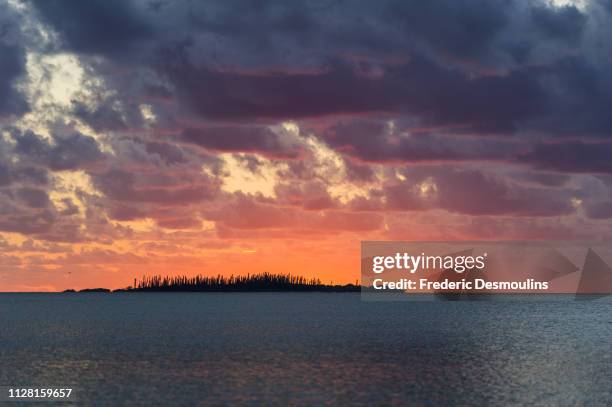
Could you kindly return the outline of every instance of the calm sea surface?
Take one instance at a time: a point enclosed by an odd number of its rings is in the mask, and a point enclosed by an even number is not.
[[[378,406],[515,405],[612,406],[612,302],[535,301],[525,302],[361,302],[359,294],[335,293],[169,293],[93,294],[0,294],[0,386],[73,386],[80,405],[167,405],[338,406],[347,405]]]

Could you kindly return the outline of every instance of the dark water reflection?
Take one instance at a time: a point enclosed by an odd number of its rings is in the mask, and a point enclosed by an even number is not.
[[[74,385],[80,404],[109,405],[330,405],[406,405],[429,406],[456,405],[612,405],[612,303],[604,302],[549,301],[545,302],[361,302],[358,294],[276,293],[132,294],[0,294],[0,385]]]

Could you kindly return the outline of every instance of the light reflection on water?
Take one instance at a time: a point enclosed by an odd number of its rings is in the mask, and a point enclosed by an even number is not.
[[[545,302],[361,302],[359,294],[307,293],[177,293],[133,293],[129,294],[0,294],[0,385],[74,385],[80,403],[100,405],[134,404],[149,405],[354,405],[609,405],[612,401],[612,304],[606,302],[549,301]]]

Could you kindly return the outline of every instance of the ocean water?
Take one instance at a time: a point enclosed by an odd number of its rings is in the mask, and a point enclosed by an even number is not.
[[[0,294],[0,386],[73,386],[78,405],[285,406],[418,406],[511,405],[612,406],[612,304],[608,302],[540,301],[496,302],[362,302],[356,293],[94,293],[90,294]]]

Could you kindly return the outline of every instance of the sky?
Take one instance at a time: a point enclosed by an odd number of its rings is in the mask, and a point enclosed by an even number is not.
[[[612,0],[527,0],[236,1],[94,0],[0,0],[0,291],[47,291],[91,287],[123,288],[144,274],[203,274],[292,273],[336,283],[354,282],[359,276],[361,240],[451,240],[610,239],[612,234],[612,42]]]

